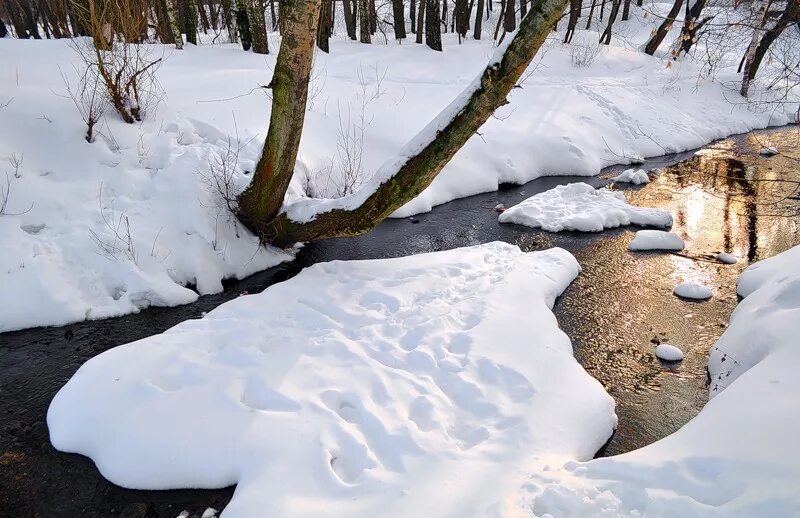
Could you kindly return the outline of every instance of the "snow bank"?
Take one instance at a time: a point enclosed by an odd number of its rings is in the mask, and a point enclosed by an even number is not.
[[[684,241],[675,233],[657,230],[641,230],[636,232],[634,238],[629,245],[629,250],[634,251],[664,250],[669,251],[680,251],[684,249]]]
[[[703,300],[708,299],[712,297],[712,290],[706,286],[690,282],[683,282],[676,285],[673,292],[679,297],[690,299]]]
[[[501,223],[515,223],[552,232],[571,230],[594,232],[625,225],[668,227],[673,223],[671,213],[658,209],[634,207],[627,203],[624,193],[605,189],[597,189],[585,183],[575,183],[555,187],[547,191],[537,194],[502,212],[498,218]]]
[[[734,311],[728,328],[712,349],[709,359],[712,398],[696,418],[672,435],[654,444],[628,454],[581,463],[567,463],[563,467],[534,475],[526,486],[530,490],[529,504],[537,515],[549,513],[555,516],[695,516],[699,517],[758,516],[794,516],[800,507],[800,444],[797,440],[797,431],[800,427],[800,358],[797,353],[797,334],[800,317],[800,262],[790,262],[786,259],[800,253],[800,246],[788,252],[756,264],[741,276],[748,281],[750,292]]]
[[[637,185],[645,184],[650,182],[647,172],[642,169],[627,169],[617,176],[610,179],[614,182],[621,183],[631,183]]]
[[[274,516],[476,515],[497,512],[516,505],[523,471],[537,458],[588,459],[606,441],[616,423],[613,399],[574,361],[571,344],[550,311],[555,300],[581,270],[572,255],[561,249],[525,253],[506,243],[491,244],[394,259],[317,264],[257,295],[244,296],[220,306],[202,319],[187,321],[162,334],[112,349],[88,361],[55,397],[46,416],[54,447],[90,456],[106,478],[123,487],[157,489],[185,487],[205,488],[239,484],[223,516],[260,516],[266,508]]]
[[[677,347],[669,344],[661,343],[656,348],[655,352],[657,357],[662,360],[671,362],[683,360],[684,356],[683,352]]]

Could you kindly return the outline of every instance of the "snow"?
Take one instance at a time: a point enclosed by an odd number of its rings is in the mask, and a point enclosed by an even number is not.
[[[642,169],[627,169],[617,176],[612,178],[612,182],[623,183],[631,183],[636,185],[647,184],[650,180],[647,172]]]
[[[711,350],[708,366],[711,375],[710,400],[697,417],[675,433],[649,446],[626,454],[583,463],[569,462],[532,475],[526,485],[529,505],[536,515],[571,516],[793,516],[800,507],[800,462],[800,446],[796,432],[800,427],[800,357],[797,353],[797,323],[800,318],[800,262],[788,260],[800,253],[800,246],[756,264],[743,273],[740,280],[748,285],[748,294],[733,313],[729,327]]]
[[[657,230],[641,230],[636,232],[634,238],[629,245],[629,250],[634,251],[664,250],[669,251],[680,251],[684,249],[684,241],[675,233]]]
[[[625,225],[668,227],[673,223],[671,213],[657,209],[635,207],[627,203],[624,193],[605,189],[597,189],[585,183],[574,183],[556,187],[528,198],[520,203],[502,212],[498,218],[501,223],[515,223],[552,232],[571,230],[594,232]]]
[[[760,154],[766,156],[770,156],[777,155],[779,152],[777,148],[772,146],[765,146],[760,149]]]
[[[682,282],[675,286],[674,290],[674,294],[680,297],[688,299],[704,300],[712,297],[712,290],[706,286],[690,282]]]
[[[228,216],[219,197],[206,188],[208,162],[240,146],[233,191],[245,188],[265,137],[271,106],[262,86],[269,82],[276,57],[243,52],[237,44],[207,44],[176,51],[170,46],[151,46],[165,58],[157,76],[166,96],[141,124],[125,125],[108,109],[94,144],[83,141],[85,130],[59,79],[59,67],[73,81],[78,60],[65,40],[34,41],[5,38],[0,43],[0,105],[11,102],[0,111],[0,178],[8,171],[11,188],[8,212],[24,214],[0,216],[0,235],[5,253],[0,255],[0,331],[126,314],[147,306],[183,304],[222,289],[221,279],[242,277],[291,258],[289,254],[257,247],[257,240]],[[768,111],[733,102],[736,63],[722,64],[711,79],[701,76],[702,59],[685,58],[666,67],[664,56],[650,57],[636,50],[660,19],[632,5],[630,21],[617,21],[612,45],[599,49],[595,60],[583,68],[571,65],[570,47],[558,43],[564,34],[555,32],[509,100],[453,158],[424,192],[393,214],[397,217],[411,216],[456,198],[494,190],[503,182],[521,183],[546,175],[594,175],[608,165],[695,148],[727,135],[791,121],[796,107],[790,103],[771,105]],[[500,55],[490,38],[458,44],[456,34],[443,34],[444,52],[434,52],[422,45],[363,45],[338,36],[331,40],[331,54],[316,54],[299,158],[285,207],[292,219],[309,220],[321,211],[358,205],[458,112],[484,66]],[[331,200],[342,194],[339,127],[352,131],[361,119],[362,109],[366,125],[356,194]],[[113,233],[127,217],[133,253],[128,253],[127,230],[120,241]],[[5,159],[23,157],[19,179]],[[755,99],[771,95],[756,83],[752,88]],[[667,11],[667,4],[655,4],[647,9]],[[270,33],[271,48],[277,48],[278,36]],[[594,29],[586,40],[598,40]],[[102,247],[114,249],[111,258]]]
[[[90,456],[106,479],[124,487],[148,489],[221,487],[238,484],[223,517],[258,516],[267,508],[272,515],[375,516],[389,514],[397,516],[483,515],[525,511],[518,507],[519,488],[529,465],[544,457],[556,462],[591,458],[611,434],[616,422],[613,401],[573,357],[572,346],[551,312],[555,299],[581,271],[576,259],[562,249],[525,253],[509,243],[490,244],[394,259],[319,263],[259,294],[240,297],[213,310],[202,319],[186,321],[161,334],[109,350],[84,364],[54,398],[47,415],[51,441],[57,449]]]
[[[657,346],[655,352],[657,357],[662,360],[671,362],[683,360],[685,354],[677,347],[666,343],[662,343]]]
[[[727,252],[722,252],[715,255],[715,258],[719,261],[725,264],[735,264],[739,261],[737,257]]]

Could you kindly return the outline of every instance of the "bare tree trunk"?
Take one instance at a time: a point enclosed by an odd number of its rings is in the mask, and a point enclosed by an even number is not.
[[[762,37],[751,59],[749,66],[745,68],[745,74],[749,76],[749,80],[754,79],[762,61],[772,44],[781,34],[786,29],[794,24],[800,23],[800,4],[792,0],[788,0],[785,9],[776,23],[774,27],[766,31]]]
[[[526,16],[528,8],[527,4],[527,0],[520,0],[520,20]]]
[[[36,18],[33,12],[32,6],[29,0],[16,0],[20,10],[23,15],[25,24],[26,32],[35,39],[41,39]]]
[[[187,42],[197,46],[197,6],[195,0],[186,0],[184,8],[184,28]]]
[[[577,25],[582,7],[582,0],[570,0],[570,7],[568,25],[565,34],[564,43],[570,43],[574,35]]]
[[[587,19],[587,21],[585,29],[588,30],[590,29],[591,23],[597,0],[592,0],[589,13]]]
[[[438,51],[442,51],[441,36],[441,28],[439,16],[439,4],[438,0],[426,0],[426,6],[425,37],[427,46],[432,49]]]
[[[467,0],[455,0],[453,16],[455,24],[455,31],[459,36],[459,42],[462,38],[466,38],[466,35],[469,29],[469,8]]]
[[[481,39],[482,25],[482,20],[484,9],[484,0],[477,0],[477,10],[475,20],[474,32],[473,35],[474,39],[479,40]]]
[[[275,0],[269,0],[270,13],[271,25],[273,31],[278,30],[279,26],[278,16],[276,14],[275,4]]]
[[[394,32],[396,40],[401,40],[407,38],[405,26],[404,7],[403,0],[392,0],[393,12],[393,18]]]
[[[745,54],[744,59],[743,78],[740,93],[744,98],[748,96],[751,77],[749,71],[754,59],[759,40],[759,36],[766,22],[770,0],[760,0],[758,19],[752,35],[751,41]]]
[[[354,4],[354,0],[343,0],[343,8],[346,28],[348,36],[351,40],[357,40],[356,31],[356,23],[355,14],[353,11]]]
[[[321,2],[317,0],[284,0],[281,9],[283,35],[272,79],[269,85],[272,91],[272,108],[268,133],[262,154],[253,174],[252,182],[239,199],[240,216],[245,224],[263,238],[268,238],[272,227],[271,223],[282,206],[285,193],[289,185],[294,169],[304,122],[309,80],[312,67],[314,43]]]
[[[659,27],[646,44],[644,52],[649,55],[653,55],[666,36],[679,13],[683,2],[683,0],[675,0],[675,1],[670,11]]]
[[[672,54],[674,59],[678,59],[681,53],[688,53],[696,42],[699,30],[712,18],[707,17],[701,21],[698,19],[708,0],[697,0],[692,7],[688,10],[688,0],[687,1],[687,11],[680,35],[676,40]]]
[[[621,2],[620,0],[612,0],[612,7],[609,18],[607,26],[600,38],[600,43],[607,45],[611,43],[612,29],[613,25],[617,18]]]
[[[427,0],[419,0],[419,3],[417,15],[417,25],[416,40],[415,40],[417,44],[422,44],[423,42],[425,14],[427,4]]]
[[[246,53],[253,45],[253,37],[250,32],[250,17],[247,13],[247,9],[240,3],[244,0],[240,0],[233,5],[236,7],[236,27],[239,32],[239,38],[242,43],[242,48]]]
[[[320,18],[317,30],[317,46],[324,52],[329,53],[329,39],[331,31],[331,21],[332,7],[331,0],[322,0],[322,6],[319,13]]]
[[[396,168],[390,176],[355,209],[347,210],[337,209],[319,214],[312,221],[301,223],[290,220],[285,213],[278,214],[275,220],[242,216],[249,228],[278,245],[287,245],[299,241],[307,241],[329,237],[356,235],[367,232],[394,211],[424,190],[456,153],[491,116],[498,107],[507,104],[507,96],[526,69],[541,46],[557,18],[561,16],[567,4],[567,0],[540,0],[532,5],[529,14],[523,20],[499,63],[491,63],[481,74],[479,87],[470,90],[447,108],[447,113],[456,114],[446,119],[440,118],[424,131],[432,133],[432,137],[412,156]],[[280,193],[281,202],[285,188]],[[311,56],[307,56],[310,65]]]
[[[515,0],[505,0],[506,6],[505,5],[504,22],[503,27],[506,32],[513,32],[516,28],[516,11]]]
[[[369,26],[370,34],[373,35],[377,32],[377,11],[376,7],[375,0],[368,0],[369,14]]]
[[[360,43],[371,43],[370,20],[370,11],[367,0],[358,0]]]
[[[252,49],[254,53],[261,54],[268,54],[269,52],[266,24],[265,7],[262,0],[247,0],[246,6],[249,20],[252,42]]]
[[[410,0],[410,6],[409,10],[410,16],[410,31],[412,34],[416,34],[416,0]]]
[[[8,34],[8,30],[5,24],[1,18],[0,21],[0,38],[5,38]]]
[[[444,31],[446,34],[447,30],[447,21],[448,5],[448,1],[446,0],[442,0],[441,19],[442,24],[444,27]]]

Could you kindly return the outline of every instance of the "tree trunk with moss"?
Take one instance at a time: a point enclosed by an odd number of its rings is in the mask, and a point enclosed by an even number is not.
[[[313,52],[321,2],[317,0],[283,0],[280,15],[283,21],[282,39],[272,79],[269,85],[272,91],[272,108],[268,133],[262,154],[254,172],[252,182],[239,199],[239,216],[245,224],[264,239],[271,239],[274,227],[273,221],[281,207],[293,173],[303,128],[307,96],[313,57]]]
[[[276,76],[286,68],[292,71],[284,80],[301,82],[285,86],[280,97],[274,91],[272,117],[265,151],[250,188],[244,193],[240,204],[241,218],[249,228],[266,240],[280,246],[323,238],[356,235],[367,232],[400,207],[421,193],[460,149],[492,115],[497,108],[508,103],[506,98],[528,66],[567,5],[568,0],[539,0],[534,4],[509,43],[499,63],[490,63],[481,74],[479,86],[472,89],[457,106],[451,119],[442,119],[433,137],[413,156],[409,158],[356,208],[350,210],[338,209],[319,214],[310,222],[295,222],[279,211],[291,177],[297,150],[297,144],[290,150],[287,141],[291,131],[296,131],[293,137],[298,144],[304,114],[308,75],[311,66],[313,38],[309,45],[288,47],[285,55],[277,57]],[[314,34],[302,20],[291,24]],[[280,132],[282,138],[273,135],[273,125]],[[295,91],[303,96],[301,104],[294,96]]]
[[[183,38],[179,26],[172,0],[162,0],[162,11],[165,17],[165,21],[167,24],[167,29],[172,41],[168,43],[174,43],[179,50],[183,48]]]

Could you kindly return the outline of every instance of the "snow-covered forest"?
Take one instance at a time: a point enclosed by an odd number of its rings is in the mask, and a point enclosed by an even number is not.
[[[534,516],[793,516],[800,508],[799,385],[795,339],[800,323],[800,5],[794,0],[0,0],[0,401],[0,516]]]

